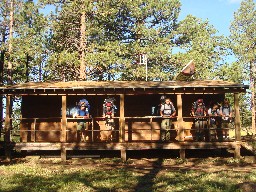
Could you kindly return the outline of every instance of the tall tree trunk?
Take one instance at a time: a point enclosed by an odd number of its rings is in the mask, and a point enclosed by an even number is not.
[[[86,39],[85,32],[86,28],[85,24],[86,14],[84,11],[81,16],[81,20],[80,35],[81,35],[80,38],[80,80],[85,80],[86,78],[86,74],[85,69],[86,71],[85,60],[85,53],[86,43]]]
[[[26,57],[26,82],[29,82],[29,56],[27,52]]]
[[[250,85],[251,89],[251,104],[252,120],[252,130],[256,135],[256,124],[255,126],[256,122],[255,115],[256,110],[255,101],[256,96],[255,95],[255,86],[256,86],[255,82],[256,70],[255,63],[253,62],[250,63],[251,73]]]
[[[3,68],[4,64],[4,51],[5,53],[4,49],[2,52],[1,50],[0,61],[0,85],[3,85],[3,72],[4,66]],[[3,130],[1,130],[3,126],[3,120],[2,122],[3,118],[3,97],[4,96],[0,95],[0,139],[1,137],[1,131]],[[3,44],[5,40],[3,38],[3,42],[2,42]],[[4,38],[4,36],[2,37]]]
[[[13,83],[12,76],[12,58],[11,60],[13,48],[12,47],[13,30],[14,18],[14,0],[10,0],[10,14],[9,31],[8,48],[8,55],[7,72],[7,85],[11,85]],[[5,123],[5,142],[9,142],[9,138],[7,138],[9,134],[10,130],[12,130],[12,123],[10,120],[10,124],[6,123],[8,124]],[[5,110],[7,111],[8,109],[10,117],[7,118],[10,118],[12,114],[12,107],[13,103],[12,96],[9,96],[10,100],[9,101],[7,97],[6,100],[6,107],[8,107],[9,108]],[[8,101],[10,103],[7,105]]]
[[[0,85],[3,85],[3,75],[4,63],[4,59],[5,51],[3,51],[5,50],[1,51],[0,60]],[[2,132],[1,128],[3,127],[3,120],[2,122],[3,118],[3,97],[4,96],[0,95],[0,139],[1,137],[1,130]],[[5,35],[3,35],[3,36],[2,40],[3,39],[2,43],[4,44],[5,42]]]
[[[0,53],[0,85],[3,85],[4,83],[4,69],[5,55],[6,51],[4,48]],[[1,130],[2,132],[1,128],[3,127],[3,118],[4,120],[3,113],[3,95],[0,95],[0,138],[1,136]],[[2,35],[1,39],[2,39],[1,45],[4,45],[6,42],[6,26],[4,25],[1,32],[1,37]],[[2,18],[5,20],[6,20],[6,18]]]
[[[12,63],[11,59],[12,51],[12,45],[13,31],[14,15],[14,4],[13,0],[11,0],[10,3],[10,14],[9,31],[9,38],[8,51],[9,57],[8,57],[7,74],[7,84],[12,84]]]
[[[3,77],[4,71],[3,73],[4,69],[4,62],[5,50],[2,50],[0,53],[0,85],[4,84],[3,83]],[[4,44],[5,43],[5,39],[3,39],[2,43],[0,44]],[[4,38],[6,37],[2,37]]]

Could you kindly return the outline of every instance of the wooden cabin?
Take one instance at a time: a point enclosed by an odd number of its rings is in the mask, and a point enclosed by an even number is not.
[[[133,81],[111,81],[105,82],[85,81],[63,82],[34,82],[4,87],[0,87],[1,94],[6,96],[6,113],[4,134],[5,138],[1,145],[5,147],[6,155],[10,154],[10,150],[60,150],[62,159],[66,160],[68,151],[79,150],[119,150],[122,159],[126,159],[126,152],[130,150],[163,149],[175,149],[180,151],[180,157],[185,159],[185,153],[186,149],[205,149],[228,148],[234,149],[236,158],[240,156],[241,127],[239,109],[239,103],[238,99],[240,93],[245,93],[248,86],[231,82],[223,81],[207,81],[171,81],[165,82]],[[229,137],[228,141],[207,140],[199,142],[194,140],[194,119],[191,115],[191,104],[199,98],[203,99],[206,106],[213,102],[221,103],[227,93],[234,94],[234,103],[233,108],[235,113],[234,130],[221,130],[223,133],[233,131],[234,137]],[[163,94],[172,100],[177,112],[176,117],[172,119],[171,140],[167,142],[160,141],[160,130],[162,118],[156,110],[160,103],[160,99]],[[81,141],[78,136],[77,131],[77,118],[73,118],[71,110],[79,100],[85,98],[90,102],[90,118],[84,120],[89,123],[89,128],[86,132],[86,141]],[[18,119],[20,123],[19,133],[20,141],[15,143],[12,139],[12,122],[10,106],[12,96],[21,96],[21,117]],[[105,119],[103,116],[103,102],[106,97],[115,98],[115,104],[117,108],[114,118],[114,129],[111,133],[111,139],[108,138],[109,131],[105,125]]]

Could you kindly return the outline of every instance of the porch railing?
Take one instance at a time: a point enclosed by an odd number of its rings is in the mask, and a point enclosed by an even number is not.
[[[55,133],[55,135],[61,135],[62,130],[61,127],[62,120],[61,117],[53,117],[49,118],[17,118],[14,120],[18,120],[21,122],[27,121],[31,123],[27,129],[10,129],[10,142],[20,142],[20,136],[24,133],[29,134],[32,142],[37,142],[37,133]],[[131,122],[135,122],[138,120],[147,120],[148,124],[149,124],[149,128],[139,128],[133,129],[132,126],[127,125],[124,131],[125,135],[126,135],[127,141],[133,141],[132,134],[135,133],[140,134],[144,131],[150,131],[150,139],[146,140],[152,142],[158,140],[153,138],[153,133],[160,132],[161,128],[156,128],[152,126],[153,121],[156,121],[160,123],[163,118],[159,116],[144,116],[142,117],[124,117],[126,123]],[[176,126],[170,131],[176,131],[176,134],[184,134],[185,140],[194,141],[194,137],[193,133],[199,130],[193,127],[187,127],[183,125],[179,125],[177,122],[177,117],[172,118],[172,119]],[[205,137],[207,133],[210,138],[212,132],[222,132],[224,133],[230,131],[235,130],[235,125],[231,122],[231,127],[223,128],[222,129],[220,125],[216,127],[210,127],[209,120],[213,117],[205,116],[206,126],[201,130],[206,132]],[[85,121],[89,121],[92,124],[91,129],[87,130],[91,137],[90,142],[100,141],[95,139],[95,135],[99,135],[104,132],[108,132],[111,130],[105,129],[95,129],[94,125],[95,121],[105,121],[105,117],[92,117],[94,118],[85,119]],[[48,122],[59,123],[60,125],[58,129],[38,129],[37,126],[38,123],[43,123]],[[190,117],[182,117],[183,122],[193,122],[195,117],[188,116]],[[0,133],[1,135],[0,140],[4,141],[4,138],[6,134],[5,128],[3,128]],[[71,121],[76,122],[82,119],[74,118],[67,118],[67,123]],[[118,135],[120,131],[118,126],[112,132]],[[65,134],[68,136],[70,132],[75,130],[67,129]],[[228,138],[228,135],[223,134],[224,137]],[[121,117],[114,117],[114,119],[118,119]],[[190,132],[190,135],[186,134],[186,132]],[[209,141],[215,141],[214,139]],[[56,138],[57,140],[61,138]]]

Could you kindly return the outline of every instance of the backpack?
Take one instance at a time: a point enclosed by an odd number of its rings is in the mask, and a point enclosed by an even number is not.
[[[222,117],[222,120],[225,122],[233,122],[234,121],[233,117]],[[222,106],[222,115],[224,110],[224,109],[228,109],[229,113],[228,111],[229,115],[231,111],[231,106],[230,105],[228,106]]]
[[[192,103],[192,111],[193,111],[195,116],[204,116],[204,115],[205,109],[206,111],[205,105],[203,101],[203,99],[199,99],[198,100]],[[199,107],[199,102],[201,100],[202,103],[202,107]]]
[[[112,115],[115,111],[117,109],[114,103],[115,102],[115,98],[107,98],[104,100],[103,107],[103,114],[108,115]]]
[[[165,102],[164,104],[160,104],[162,105],[164,109],[163,108],[163,112],[165,115],[165,111],[167,111],[171,110],[171,114],[176,111],[174,106],[172,102],[170,102],[170,109],[167,108],[166,110],[166,106]]]
[[[85,105],[86,106],[86,110],[90,111],[90,105],[88,101],[89,100],[83,99],[81,99],[78,103],[79,108],[82,106],[80,105]]]
[[[222,114],[224,109],[224,108],[229,110],[228,114],[229,113],[230,115],[231,110],[231,106],[230,105],[228,106],[222,106]]]

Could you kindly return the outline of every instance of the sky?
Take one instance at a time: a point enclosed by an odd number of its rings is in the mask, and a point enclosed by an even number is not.
[[[241,0],[181,0],[182,5],[179,19],[182,20],[188,15],[190,14],[199,18],[200,18],[205,21],[207,18],[209,22],[209,23],[215,27],[219,32],[219,35],[223,35],[227,36],[230,34],[229,31],[229,27],[233,19],[234,12],[238,10],[240,6]]]

